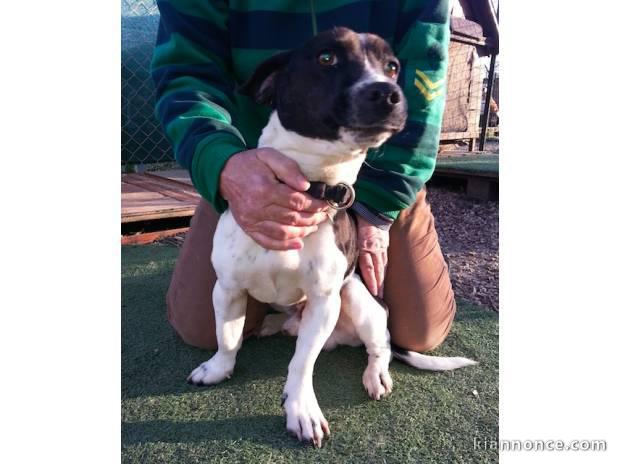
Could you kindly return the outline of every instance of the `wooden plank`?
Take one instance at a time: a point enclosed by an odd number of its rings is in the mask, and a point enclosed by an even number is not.
[[[186,227],[182,228],[179,228],[146,233],[123,236],[121,238],[121,245],[137,245],[148,244],[160,239],[176,235],[188,231],[190,227]]]
[[[122,223],[126,223],[146,221],[172,218],[189,217],[193,216],[195,211],[195,207],[190,208],[178,208],[155,211],[149,211],[144,213],[124,216],[122,219]]]
[[[127,202],[121,205],[121,211],[123,216],[130,216],[138,214],[161,211],[170,210],[187,209],[194,208],[197,206],[190,203],[184,202],[179,202],[175,200],[164,197],[158,196],[158,194],[153,192],[143,193],[141,198],[133,198],[131,202]],[[150,198],[146,197],[147,195],[151,196]]]
[[[146,175],[151,176],[162,178],[182,183],[188,185],[193,188],[193,184],[190,175],[188,171],[184,169],[171,169],[173,170],[155,171],[147,172]]]
[[[154,192],[146,192],[139,194],[141,198],[135,198],[125,200],[121,207],[121,223],[165,218],[170,217],[181,217],[193,215],[197,205],[186,202],[182,202],[162,196]]]
[[[121,211],[125,213],[141,211],[147,211],[150,209],[158,209],[172,207],[185,207],[192,206],[191,202],[181,201],[164,196],[157,192],[144,190],[136,192],[127,193],[123,196],[121,206]]]
[[[128,209],[145,208],[155,206],[159,204],[168,206],[172,206],[176,205],[181,206],[190,206],[195,204],[195,201],[181,200],[163,195],[160,191],[141,188],[143,189],[130,192],[126,192],[122,197],[122,209],[130,208]]]
[[[150,178],[137,174],[124,174],[121,180],[122,199],[121,204],[121,222],[125,223],[167,218],[192,216],[200,200],[200,196],[188,185],[164,179]]]
[[[126,194],[144,192],[144,189],[138,186],[128,183],[121,181],[121,192],[122,194]]]
[[[200,195],[188,186],[180,182],[173,181],[155,176],[131,174],[127,174],[122,177],[125,182],[142,188],[149,191],[159,193],[162,195],[178,200],[197,204],[200,199]]]
[[[160,175],[155,172],[146,172],[144,175],[145,179],[165,185],[177,188],[183,191],[188,192],[192,194],[199,195],[191,182],[191,179],[187,180],[181,175],[176,176],[173,174],[170,175],[176,177],[167,177]]]

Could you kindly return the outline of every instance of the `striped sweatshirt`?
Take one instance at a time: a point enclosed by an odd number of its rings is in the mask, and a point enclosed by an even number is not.
[[[408,119],[404,131],[390,138],[382,147],[370,151],[355,184],[358,206],[383,221],[393,221],[401,211],[414,203],[416,194],[430,177],[434,169],[439,140],[445,97],[449,36],[449,0],[159,0],[160,23],[151,69],[156,88],[156,115],[172,145],[177,162],[188,170],[197,191],[221,213],[228,205],[219,193],[219,175],[227,160],[236,153],[256,147],[262,128],[266,125],[271,109],[257,104],[237,92],[237,87],[249,77],[258,64],[278,52],[298,47],[317,32],[341,25],[360,33],[367,32],[381,36],[390,44],[401,63],[399,81],[408,101]]]

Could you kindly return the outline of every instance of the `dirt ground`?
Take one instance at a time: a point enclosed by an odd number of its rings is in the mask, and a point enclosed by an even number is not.
[[[448,261],[454,290],[457,298],[499,311],[499,249],[499,201],[480,201],[468,199],[463,192],[451,188],[428,186],[428,198],[433,212],[442,250]]]
[[[499,253],[498,249],[499,235],[499,201],[479,201],[468,199],[463,192],[454,187],[440,187],[430,185],[428,189],[428,198],[433,212],[442,250],[449,264],[452,283],[457,299],[483,306],[499,311]],[[183,242],[184,234],[162,240],[166,242],[180,247]]]

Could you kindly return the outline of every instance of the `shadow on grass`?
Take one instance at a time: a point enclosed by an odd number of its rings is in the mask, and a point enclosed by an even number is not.
[[[243,439],[275,448],[299,448],[300,444],[282,433],[285,428],[285,418],[281,415],[266,415],[262,416],[242,417],[206,421],[202,420],[187,422],[180,422],[161,420],[132,423],[124,423],[122,431],[122,442],[124,446],[130,446],[136,444],[150,442],[177,443],[200,443],[214,441]]]

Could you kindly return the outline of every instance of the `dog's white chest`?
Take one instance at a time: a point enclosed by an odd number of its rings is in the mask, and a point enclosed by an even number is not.
[[[267,303],[273,303],[284,306],[295,304],[310,295],[326,295],[335,290],[339,292],[347,266],[346,259],[337,247],[332,226],[329,221],[320,225],[317,231],[304,239],[304,248],[300,250],[277,251],[265,249],[254,242],[237,224],[229,210],[220,217],[214,237],[212,260],[219,281],[223,288],[244,288],[257,300]]]

